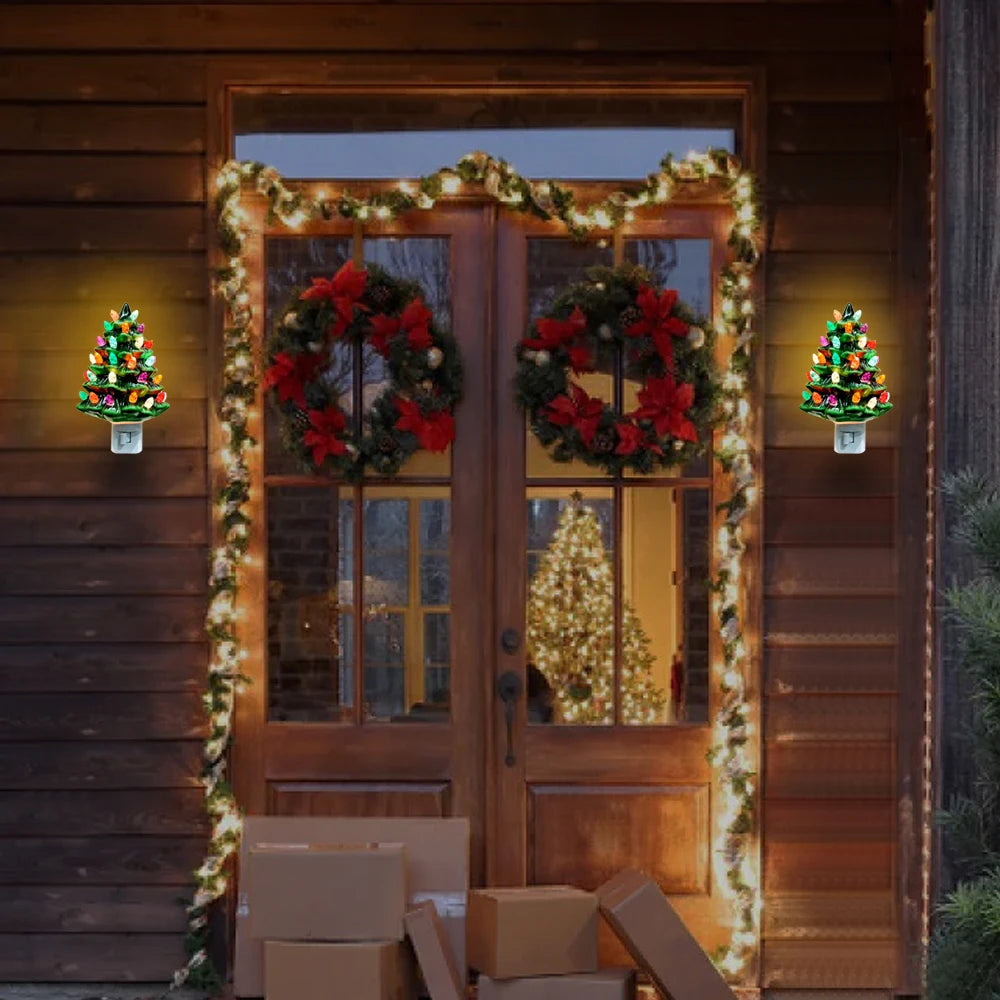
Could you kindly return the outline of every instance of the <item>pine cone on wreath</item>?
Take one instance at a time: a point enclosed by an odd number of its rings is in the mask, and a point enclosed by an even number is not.
[[[390,289],[384,285],[374,285],[369,292],[369,297],[374,308],[380,310],[384,310],[390,303],[392,294]]]
[[[602,454],[610,453],[614,451],[616,444],[616,437],[614,431],[609,428],[596,431],[592,440],[592,449],[595,453]]]
[[[632,325],[638,322],[642,319],[642,312],[636,305],[630,305],[623,310],[619,317],[619,323],[622,330],[625,330]]]
[[[383,430],[378,432],[375,438],[375,446],[377,451],[384,454],[390,454],[396,450],[396,443],[392,435]]]

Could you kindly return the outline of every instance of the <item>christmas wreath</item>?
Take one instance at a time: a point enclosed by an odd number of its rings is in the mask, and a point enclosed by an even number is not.
[[[454,337],[437,325],[417,283],[396,279],[374,264],[358,269],[349,261],[331,278],[314,278],[310,287],[296,294],[270,338],[263,386],[272,393],[282,416],[282,433],[287,447],[308,469],[355,481],[366,468],[382,475],[394,475],[414,451],[444,452],[455,437],[454,408],[461,395],[461,365]],[[340,399],[353,399],[353,366],[359,353],[365,375],[363,416],[352,418]],[[383,387],[369,403],[371,385]]]
[[[587,280],[565,290],[517,347],[518,366],[516,379],[518,398],[527,413],[533,433],[557,462],[579,459],[616,476],[627,470],[647,474],[662,468],[681,465],[705,451],[706,432],[716,418],[720,389],[714,358],[714,338],[710,327],[698,319],[673,290],[658,289],[644,269],[627,265],[613,269],[596,267],[587,272]],[[595,372],[615,372],[620,357],[625,380],[638,382],[637,405],[629,412],[587,392],[579,378]]]

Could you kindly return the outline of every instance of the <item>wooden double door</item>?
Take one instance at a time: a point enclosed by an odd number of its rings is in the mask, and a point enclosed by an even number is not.
[[[462,815],[470,819],[473,884],[572,883],[593,888],[623,866],[641,867],[657,878],[706,947],[725,940],[725,912],[713,872],[714,794],[708,762],[714,697],[709,673],[715,647],[707,587],[713,531],[712,464],[708,459],[664,477],[610,479],[588,465],[554,463],[527,432],[513,393],[516,342],[565,284],[584,279],[588,267],[628,260],[641,263],[706,314],[716,310],[715,279],[725,260],[726,208],[713,202],[691,204],[634,225],[612,240],[574,244],[559,227],[515,216],[484,202],[459,201],[362,232],[334,222],[290,234],[256,219],[259,235],[251,256],[265,329],[295,289],[353,256],[422,282],[431,309],[457,336],[464,366],[464,397],[456,412],[456,439],[448,455],[417,455],[399,476],[349,485],[302,475],[289,460],[273,413],[261,399],[262,440],[254,472],[256,513],[252,556],[242,600],[252,683],[239,698],[234,760],[237,795],[247,812],[295,815]],[[608,641],[568,686],[538,669],[539,643],[558,641],[561,616],[576,614],[575,631],[602,631]],[[378,392],[386,377],[377,356],[337,367],[345,406]],[[621,367],[587,375],[589,389],[626,405],[636,390]],[[539,580],[567,584],[588,572],[593,595],[574,609],[557,602]],[[656,694],[645,705],[631,687],[643,670]]]

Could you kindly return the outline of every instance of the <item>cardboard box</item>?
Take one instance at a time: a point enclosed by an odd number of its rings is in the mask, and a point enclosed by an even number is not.
[[[486,889],[470,891],[467,924],[469,965],[493,979],[554,975],[597,971],[597,901],[594,895],[569,886],[535,886],[523,888]]]
[[[427,900],[405,914],[404,921],[407,934],[413,947],[426,990],[432,1000],[464,1000],[466,975],[459,972],[445,931],[434,904]]]
[[[597,889],[601,912],[634,959],[652,979],[660,995],[668,1000],[736,1000],[733,992],[691,934],[655,882],[640,872],[626,869]]]
[[[246,816],[244,821],[239,860],[233,988],[236,997],[261,997],[264,992],[263,965],[263,942],[248,933],[252,903],[246,876],[250,848],[266,842],[320,843],[378,841],[404,843],[406,854],[409,904],[432,901],[441,917],[460,970],[465,970],[465,914],[469,875],[469,824],[466,818],[313,817]]]
[[[480,976],[478,987],[478,1000],[635,1000],[636,992],[635,969],[607,969],[596,972],[556,976],[534,977],[504,980],[494,980],[486,976]]]
[[[265,945],[265,980],[267,1000],[398,1000],[412,1000],[414,993],[412,961],[405,944],[397,942],[331,943],[267,941]]]
[[[403,918],[406,906],[406,878],[404,848],[399,844],[369,844],[365,845],[316,845],[303,849],[301,845],[260,845],[249,850],[248,882],[254,902],[250,915],[249,932],[257,939],[343,941],[403,940]]]

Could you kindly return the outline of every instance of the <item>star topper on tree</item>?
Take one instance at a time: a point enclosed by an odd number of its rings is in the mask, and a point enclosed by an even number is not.
[[[162,387],[162,376],[156,371],[152,341],[144,338],[145,325],[138,322],[138,310],[131,310],[127,301],[118,312],[111,310],[110,321],[104,321],[104,333],[97,337],[96,347],[89,357],[89,364],[77,409],[89,415],[111,422],[111,450],[116,453],[135,454],[142,451],[142,422],[160,414],[169,408],[166,391]]]
[[[879,357],[876,350],[876,340],[868,338],[868,324],[861,322],[862,311],[848,303],[843,312],[833,310],[834,321],[828,321],[826,334],[821,336],[819,350],[813,355],[806,388],[802,392],[801,410],[835,423],[834,448],[838,454],[859,454],[865,451],[866,422],[887,412],[892,408],[889,391],[885,388],[885,376],[878,368]]]

